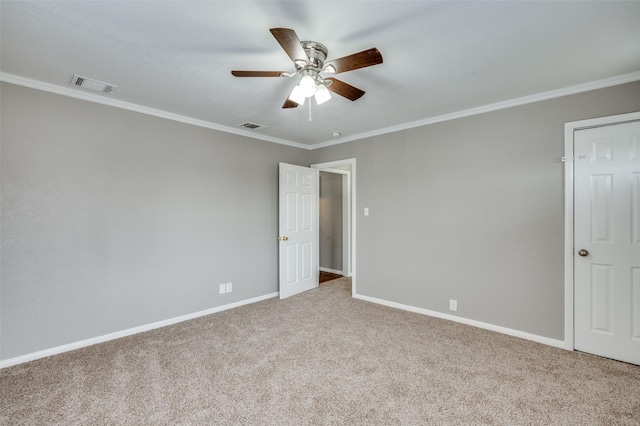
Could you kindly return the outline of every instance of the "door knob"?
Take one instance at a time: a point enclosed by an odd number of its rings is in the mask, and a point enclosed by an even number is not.
[[[286,236],[281,236],[283,237],[278,237],[278,240],[281,241],[288,241],[288,237]]]
[[[588,255],[590,253],[586,250],[584,249],[580,249],[578,253],[579,255],[584,257]]]

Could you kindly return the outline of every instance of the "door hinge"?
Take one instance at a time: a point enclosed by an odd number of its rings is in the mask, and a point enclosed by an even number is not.
[[[575,160],[575,157],[571,156],[564,156],[560,158],[561,162],[571,162]]]

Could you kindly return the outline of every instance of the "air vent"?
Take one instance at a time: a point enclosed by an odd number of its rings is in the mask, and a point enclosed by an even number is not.
[[[69,83],[75,86],[79,86],[86,89],[104,93],[106,94],[110,94],[114,93],[118,86],[108,83],[103,82],[78,75],[74,75]]]
[[[256,129],[264,127],[266,127],[258,124],[248,122],[240,125],[240,127],[241,127],[253,130]]]

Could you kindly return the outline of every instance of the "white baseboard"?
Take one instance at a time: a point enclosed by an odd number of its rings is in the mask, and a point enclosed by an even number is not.
[[[407,311],[448,320],[508,335],[521,338],[543,344],[563,349],[568,349],[564,341],[545,337],[504,327],[478,321],[439,312],[411,306],[372,297],[355,294],[352,297],[370,302]]]
[[[339,270],[335,270],[330,268],[323,267],[319,267],[319,270],[323,272],[333,273],[334,274],[343,275],[343,271]]]
[[[0,369],[58,354],[93,345],[128,336],[163,327],[234,308],[272,298],[276,297],[280,294],[277,292],[265,295],[193,313],[136,327],[80,341],[51,348],[36,352],[0,361]]]
[[[108,334],[28,354],[0,361],[0,369],[89,346],[163,327],[245,305],[276,297],[280,294],[276,292],[273,293],[185,315]],[[407,311],[457,322],[476,327],[512,336],[563,349],[571,349],[562,341],[478,321],[411,306],[358,294],[354,294],[353,297],[362,300]]]

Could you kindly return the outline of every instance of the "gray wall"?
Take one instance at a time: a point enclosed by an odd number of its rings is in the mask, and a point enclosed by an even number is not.
[[[237,136],[3,83],[1,87],[1,163],[2,225],[0,358],[6,359],[267,294],[277,291],[277,174],[279,161],[308,166],[309,151]],[[218,284],[233,281],[233,293],[219,296]]]
[[[319,203],[319,266],[335,270],[342,271],[343,244],[342,239],[343,216],[342,213],[342,198],[343,194],[342,181],[343,175],[339,174],[321,171],[319,174],[320,178]]]
[[[564,316],[563,247],[563,164],[557,160],[563,155],[565,122],[640,110],[640,82],[539,102],[311,151],[311,164],[355,157],[357,161],[357,290],[359,294],[449,314],[448,299],[457,299],[459,316],[555,339],[563,339]],[[364,217],[361,210],[370,207],[370,217]]]
[[[564,122],[640,110],[640,82],[637,82],[310,151],[258,141],[3,83],[1,87],[1,145],[2,245],[0,299],[0,359],[5,359],[263,295],[277,291],[277,162],[305,165],[348,158],[358,158],[357,293],[446,313],[449,298],[458,299],[460,316],[552,338],[563,339],[563,186],[562,166]],[[218,295],[218,283],[234,282],[232,294]],[[370,217],[362,217],[363,206],[372,209]]]

